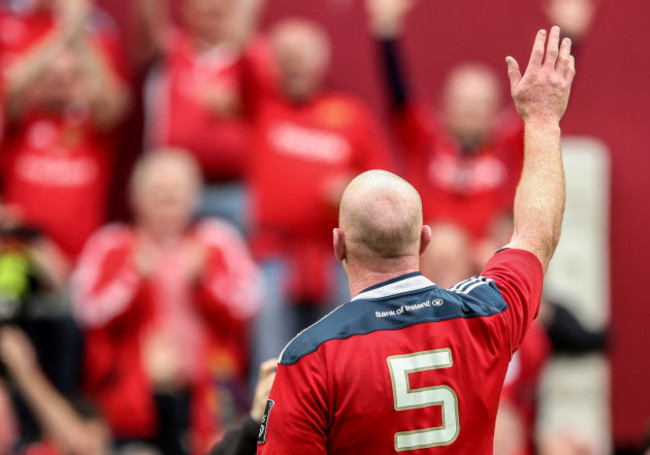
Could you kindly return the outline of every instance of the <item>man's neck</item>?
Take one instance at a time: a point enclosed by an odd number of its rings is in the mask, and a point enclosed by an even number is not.
[[[368,288],[403,275],[419,271],[419,262],[410,258],[397,260],[393,264],[376,267],[371,267],[348,262],[346,266],[346,270],[348,278],[351,298],[353,298],[364,290]]]

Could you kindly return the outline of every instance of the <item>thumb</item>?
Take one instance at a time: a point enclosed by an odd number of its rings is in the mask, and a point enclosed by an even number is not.
[[[506,62],[508,69],[508,74],[510,81],[511,89],[514,89],[518,84],[522,78],[519,66],[516,60],[513,57],[509,56],[506,58]]]

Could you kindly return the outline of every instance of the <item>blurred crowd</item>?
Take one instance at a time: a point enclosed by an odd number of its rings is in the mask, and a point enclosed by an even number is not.
[[[523,125],[499,88],[501,75],[477,61],[450,68],[442,94],[415,94],[399,44],[407,14],[418,7],[413,0],[366,0],[368,39],[375,41],[377,72],[388,98],[389,120],[375,114],[354,94],[332,90],[325,81],[332,56],[326,31],[318,23],[287,17],[263,32],[257,27],[264,0],[180,0],[177,15],[164,0],[135,0],[133,10],[141,47],[128,60],[113,19],[90,0],[0,0],[0,80],[2,123],[0,177],[0,454],[205,454],[233,424],[239,433],[226,434],[218,453],[251,453],[255,448],[236,439],[255,439],[273,372],[273,362],[263,364],[256,395],[259,364],[276,357],[295,334],[350,298],[345,277],[330,248],[342,191],[353,176],[367,169],[388,169],[406,177],[421,192],[426,221],[433,226],[433,241],[422,262],[423,273],[444,288],[480,272],[488,257],[508,242],[512,231],[511,207],[523,159]],[[593,454],[595,449],[577,434],[538,439],[534,436],[538,385],[545,362],[555,352],[587,353],[605,350],[606,336],[586,329],[561,303],[545,301],[535,326],[510,365],[495,440],[495,454]],[[593,0],[548,0],[540,3],[550,22],[559,25],[579,49],[596,8]],[[112,186],[115,170],[132,162],[127,193],[131,221],[109,224],[109,202],[123,193]],[[126,158],[123,150],[143,152]]]

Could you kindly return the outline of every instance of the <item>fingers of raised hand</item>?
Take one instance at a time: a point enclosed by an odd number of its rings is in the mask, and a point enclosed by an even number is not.
[[[571,80],[574,78],[576,73],[575,58],[572,54],[570,57],[569,68],[569,72],[568,74]]]
[[[560,46],[559,54],[555,68],[560,75],[565,78],[569,77],[571,74],[571,64],[572,60],[571,49],[571,40],[568,38],[564,38]]]
[[[543,64],[549,68],[555,68],[556,63],[558,58],[559,48],[560,34],[560,30],[558,26],[553,26],[550,32],[548,42],[546,48],[546,54],[544,62]]]
[[[534,42],[528,66],[531,67],[537,67],[542,65],[544,58],[544,50],[546,39],[547,34],[546,30],[540,30],[537,34]]]

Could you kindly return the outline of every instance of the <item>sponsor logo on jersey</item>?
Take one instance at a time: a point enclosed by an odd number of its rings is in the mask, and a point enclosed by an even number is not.
[[[344,137],[336,133],[305,127],[288,122],[279,122],[270,129],[269,136],[270,142],[280,154],[297,157],[305,160],[335,164],[346,162],[349,158],[351,154],[351,149],[350,145]]]
[[[393,310],[383,311],[375,311],[375,317],[379,318],[383,318],[393,316],[397,316],[414,311],[418,311],[427,308],[431,308],[432,306],[439,307],[445,302],[441,299],[435,299],[433,300],[428,300],[417,304],[407,305],[409,304],[402,305],[398,308]]]

